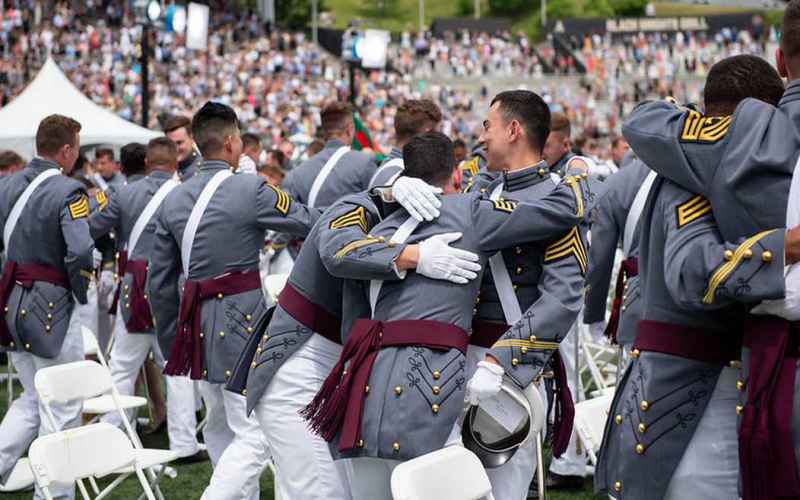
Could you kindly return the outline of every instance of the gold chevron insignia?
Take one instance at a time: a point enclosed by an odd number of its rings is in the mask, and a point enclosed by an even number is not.
[[[335,258],[340,259],[347,255],[349,253],[362,247],[367,246],[374,243],[386,241],[383,237],[374,237],[367,235],[368,237],[364,239],[356,240],[349,243],[343,247],[335,254]]]
[[[577,227],[573,227],[565,236],[552,244],[547,248],[545,253],[544,262],[549,262],[558,260],[570,256],[574,256],[581,270],[582,274],[585,274],[587,269],[587,254],[578,229]]]
[[[492,349],[502,347],[515,347],[520,348],[524,347],[528,349],[547,350],[553,351],[559,349],[559,343],[557,342],[538,341],[532,342],[522,339],[505,339],[503,340],[499,340],[493,344]]]
[[[361,228],[364,233],[368,232],[365,207],[359,205],[357,208],[333,220],[330,224],[330,229],[340,229],[345,227],[357,225]]]
[[[290,207],[291,201],[291,197],[287,193],[280,189],[267,182],[266,181],[266,185],[275,192],[276,196],[276,203],[275,207],[282,215],[287,215]]]
[[[469,193],[471,189],[474,186],[474,182],[471,178],[468,183],[464,189],[463,188],[462,193]]]
[[[108,202],[107,196],[106,196],[105,192],[101,191],[98,191],[95,196],[95,200],[99,206],[100,211],[101,210],[107,206]]]
[[[81,196],[79,200],[73,202],[68,206],[70,214],[73,220],[85,217],[88,217],[89,213],[90,213],[88,199],[86,196]]]
[[[718,141],[724,137],[728,131],[732,120],[732,116],[714,117],[705,117],[696,111],[690,110],[687,115],[685,120],[680,139],[683,142],[714,143]]]
[[[495,210],[511,213],[516,208],[517,202],[503,199],[496,200],[492,200],[493,206]]]
[[[718,287],[723,282],[727,279],[730,274],[734,271],[750,248],[766,236],[775,231],[774,229],[761,232],[753,236],[746,240],[737,247],[732,257],[719,267],[710,278],[707,290],[702,301],[706,304],[712,304]]]
[[[696,195],[685,202],[676,207],[677,226],[679,229],[703,216],[712,213],[712,208],[710,203],[707,199],[700,195]]]
[[[479,169],[478,161],[478,157],[474,157],[470,160],[462,162],[460,168],[463,172],[468,173],[472,176],[476,175],[478,173]]]

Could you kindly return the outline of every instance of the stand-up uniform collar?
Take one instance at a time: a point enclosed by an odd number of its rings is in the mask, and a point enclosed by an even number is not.
[[[338,148],[346,145],[341,141],[337,139],[331,139],[325,142],[324,149],[333,148],[335,147]]]
[[[784,92],[783,96],[779,102],[778,106],[791,102],[795,101],[800,100],[800,80],[795,80],[788,85]]]
[[[510,192],[521,190],[550,178],[550,172],[545,161],[543,160],[536,164],[519,170],[511,171],[504,171],[502,177],[505,191]]]
[[[202,172],[211,171],[215,172],[224,169],[232,169],[231,165],[224,161],[220,160],[204,160],[201,164],[199,168]]]
[[[60,170],[61,168],[58,164],[51,160],[46,159],[39,157],[34,157],[28,165],[31,168],[39,170],[45,170],[51,168],[55,168]]]
[[[159,170],[152,170],[148,175],[148,177],[150,177],[158,179],[169,179],[173,177],[175,173],[170,173],[165,171]]]

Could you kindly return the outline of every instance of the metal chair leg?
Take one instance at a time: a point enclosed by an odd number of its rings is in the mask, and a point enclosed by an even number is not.
[[[544,459],[542,437],[541,431],[536,434],[537,469],[538,482],[538,492],[540,500],[545,500],[545,484],[546,480],[544,468]]]

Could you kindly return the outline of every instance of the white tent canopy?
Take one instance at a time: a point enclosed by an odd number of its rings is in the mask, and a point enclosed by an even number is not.
[[[96,104],[80,92],[67,78],[51,57],[46,62],[36,77],[19,96],[0,110],[0,149],[11,149],[30,160],[35,154],[35,135],[40,121],[47,116],[56,113],[71,117],[81,123],[81,145],[106,144],[118,147],[131,142],[146,142],[162,133],[149,130],[127,121],[108,110]]]

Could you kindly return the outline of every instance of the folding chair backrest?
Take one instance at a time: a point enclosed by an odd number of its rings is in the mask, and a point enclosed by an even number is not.
[[[65,402],[89,398],[104,394],[110,390],[111,384],[111,377],[108,369],[93,361],[86,360],[47,367],[37,371],[34,381],[36,389],[42,401],[46,404],[50,402]]]
[[[394,500],[475,500],[486,497],[491,498],[491,485],[487,475],[478,457],[470,451],[460,446],[450,446],[400,464],[394,469],[391,479],[391,489]]]
[[[98,423],[45,435],[38,438],[31,444],[28,455],[33,472],[40,487],[48,487],[53,484],[62,485],[71,485],[78,479],[92,476],[101,477],[134,463],[135,457],[131,443],[122,431],[108,423]]]
[[[575,412],[574,423],[578,434],[586,449],[596,454],[600,448],[613,396],[610,394],[580,402],[575,405]]]

